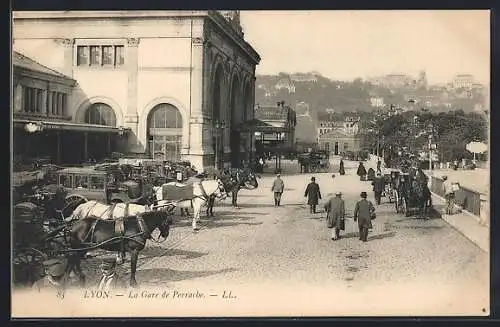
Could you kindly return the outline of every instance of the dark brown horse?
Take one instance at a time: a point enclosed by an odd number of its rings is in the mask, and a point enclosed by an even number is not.
[[[69,242],[72,249],[83,249],[68,256],[69,262],[67,273],[73,271],[79,276],[81,285],[85,286],[85,276],[82,271],[80,265],[81,260],[89,248],[94,247],[109,251],[118,252],[129,252],[131,255],[131,262],[130,285],[135,288],[137,284],[135,277],[139,252],[144,249],[148,239],[152,239],[152,232],[158,227],[161,236],[165,239],[168,237],[171,223],[171,212],[174,206],[165,211],[161,210],[145,212],[136,216],[129,216],[122,219],[114,220],[104,220],[98,217],[89,217],[76,221],[72,226],[69,235]]]

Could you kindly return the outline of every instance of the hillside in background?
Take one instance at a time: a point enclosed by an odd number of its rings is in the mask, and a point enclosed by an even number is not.
[[[315,116],[321,116],[328,112],[371,112],[375,110],[387,110],[391,105],[408,110],[425,107],[432,112],[447,112],[451,110],[462,110],[467,113],[480,109],[485,100],[483,94],[479,90],[450,89],[450,87],[440,86],[418,87],[414,85],[398,87],[384,87],[359,79],[349,82],[331,80],[316,73],[299,73],[295,74],[281,73],[277,75],[263,75],[257,76],[256,85],[255,103],[262,105],[275,105],[279,101],[284,101],[296,109],[298,114],[304,113],[308,111]],[[409,99],[418,99],[415,103],[409,103]]]

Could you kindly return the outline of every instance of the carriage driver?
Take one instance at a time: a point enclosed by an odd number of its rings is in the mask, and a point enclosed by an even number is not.
[[[43,267],[44,265],[46,275],[41,279],[35,282],[32,289],[40,292],[43,290],[49,290],[64,291],[67,285],[67,279],[66,275],[67,265],[67,260],[64,258],[53,258],[43,262]]]

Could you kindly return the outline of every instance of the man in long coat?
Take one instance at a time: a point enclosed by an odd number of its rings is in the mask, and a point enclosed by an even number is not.
[[[340,238],[340,230],[345,230],[345,205],[344,201],[341,197],[342,193],[340,192],[336,192],[335,197],[331,197],[324,206],[324,208],[327,213],[327,227],[332,229],[332,240],[336,240]]]
[[[315,177],[312,177],[310,182],[307,186],[304,197],[308,197],[308,204],[310,207],[310,213],[316,214],[316,207],[318,204],[318,200],[321,199],[321,195],[319,186],[315,181]]]
[[[275,207],[281,206],[280,205],[281,198],[284,188],[284,183],[282,179],[280,178],[280,174],[277,174],[277,176],[273,183],[271,190],[274,194],[274,201]]]
[[[339,170],[340,175],[345,175],[344,163],[342,159],[341,161],[340,159]]]
[[[357,171],[357,175],[360,176],[360,180],[364,180],[366,177],[367,172],[362,162],[360,160]]]
[[[373,187],[374,197],[377,205],[380,205],[381,201],[382,192],[385,190],[385,182],[383,178],[380,173],[377,173],[377,174],[372,183]]]
[[[368,230],[372,228],[371,220],[375,212],[375,209],[372,203],[366,199],[367,197],[367,193],[362,191],[360,195],[362,199],[356,203],[354,213],[354,221],[358,221],[359,232],[360,236],[360,240],[367,243]]]

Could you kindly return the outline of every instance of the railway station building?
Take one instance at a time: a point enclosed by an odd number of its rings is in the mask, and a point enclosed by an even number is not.
[[[31,144],[46,144],[53,147],[45,151],[60,161],[86,161],[90,156],[99,159],[114,151],[130,155],[177,161],[188,160],[198,169],[210,166],[237,166],[250,159],[255,150],[255,135],[249,131],[244,133],[237,127],[254,119],[255,69],[260,60],[258,53],[245,40],[237,11],[65,11],[61,12],[14,12],[13,27],[13,56],[30,65],[18,64],[13,84],[15,137],[18,141],[15,147],[19,149],[29,136]],[[53,136],[51,130],[57,131]]]

